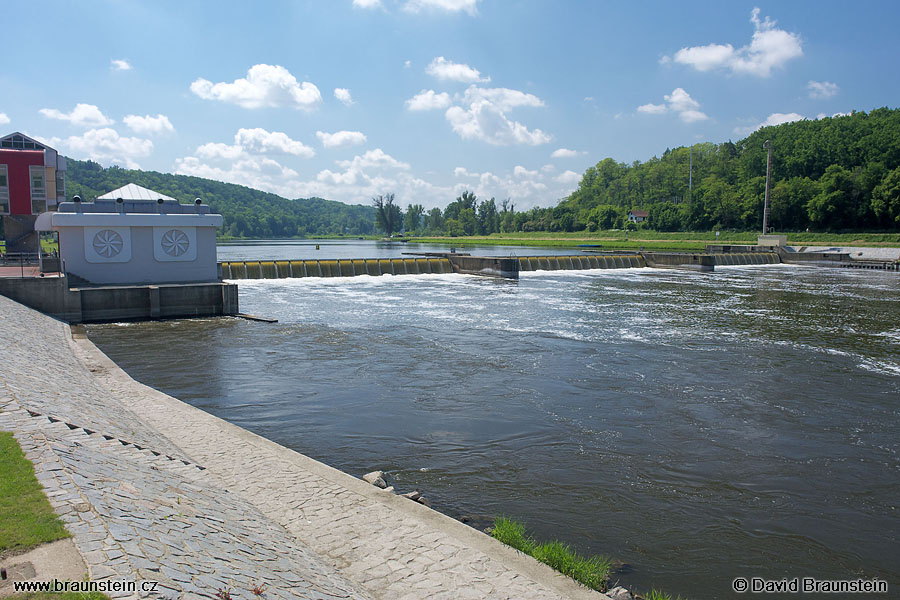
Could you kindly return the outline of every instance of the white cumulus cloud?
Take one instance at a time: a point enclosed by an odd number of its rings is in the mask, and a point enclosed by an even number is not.
[[[140,168],[135,159],[147,156],[153,151],[153,143],[149,140],[133,137],[122,137],[112,128],[89,129],[80,136],[71,136],[62,141],[70,153],[76,157],[86,157],[101,163],[110,164],[121,164],[130,169]]]
[[[556,150],[551,154],[551,158],[569,158],[574,157],[579,155],[579,152],[577,151],[565,148],[560,148]]]
[[[381,0],[353,0],[352,4],[354,7],[366,9],[381,8],[382,4]]]
[[[538,170],[529,170],[524,167],[520,165],[515,165],[513,172],[514,176],[518,178],[533,178],[538,176]]]
[[[500,110],[507,111],[513,108],[520,107],[544,107],[544,102],[534,95],[517,90],[505,88],[483,88],[472,85],[463,93],[462,102],[467,104],[471,104],[478,101],[487,101],[498,107]]]
[[[245,157],[233,163],[227,168],[212,166],[202,162],[196,157],[191,156],[176,159],[174,173],[194,176],[243,185],[257,189],[277,193],[289,198],[296,197],[293,193],[294,187],[290,182],[298,178],[298,173],[292,169],[283,166],[273,159],[266,157]]]
[[[649,103],[637,107],[637,111],[648,114],[662,114],[668,111],[668,107],[664,104],[655,104]]]
[[[699,103],[692,98],[690,96],[683,88],[675,88],[672,93],[664,96],[664,98],[671,109],[677,112],[696,110],[700,107]]]
[[[11,122],[8,116],[4,113],[0,113],[0,125],[4,125],[9,123]]]
[[[812,80],[808,82],[807,88],[809,93],[809,97],[813,99],[825,99],[833,97],[838,93],[839,89],[838,85],[834,83],[825,81],[821,82],[813,81]]]
[[[444,109],[450,106],[452,102],[450,95],[444,92],[438,94],[433,90],[422,90],[421,92],[405,102],[407,110],[412,111],[423,111],[435,109]]]
[[[234,141],[236,145],[251,153],[264,153],[287,154],[307,158],[315,156],[315,151],[301,142],[292,139],[284,132],[270,132],[261,128],[246,129],[241,127],[235,135]]]
[[[334,88],[334,97],[340,101],[346,106],[351,106],[354,102],[349,89],[343,88]]]
[[[485,88],[472,84],[462,93],[457,93],[453,98],[446,92],[437,93],[433,90],[424,90],[406,102],[406,109],[412,111],[420,111],[446,108],[444,115],[454,132],[464,139],[471,139],[483,141],[493,145],[537,145],[549,142],[552,137],[539,129],[530,130],[523,124],[508,117],[506,113],[518,107],[544,107],[543,101],[535,95],[508,88]]]
[[[467,109],[457,106],[452,106],[446,111],[445,116],[454,131],[464,139],[477,139],[493,145],[539,145],[550,141],[552,137],[539,129],[530,130],[520,122],[509,119],[499,107],[486,100],[481,100],[473,103]]]
[[[467,83],[482,82],[490,81],[490,77],[482,77],[478,70],[466,64],[452,62],[441,56],[434,58],[426,68],[426,73],[440,80],[447,80]]]
[[[236,104],[244,108],[285,107],[306,110],[311,110],[323,101],[319,88],[309,82],[299,83],[289,70],[279,65],[257,64],[249,69],[245,78],[236,79],[233,83],[224,82],[214,83],[202,78],[195,80],[190,86],[191,91],[201,98]]]
[[[348,147],[362,144],[367,141],[366,135],[358,131],[349,131],[344,130],[332,133],[317,131],[316,135],[325,148],[337,148]]]
[[[803,55],[802,43],[799,35],[776,27],[776,22],[767,17],[763,20],[759,19],[760,9],[754,7],[750,19],[754,26],[754,31],[750,43],[737,49],[730,44],[720,44],[712,43],[708,45],[682,48],[671,58],[677,63],[687,65],[699,71],[707,71],[722,68],[737,74],[748,74],[761,77],[769,77],[773,69],[782,67],[789,61]]]
[[[797,113],[773,113],[764,121],[754,126],[746,127],[735,127],[734,132],[739,135],[748,135],[761,128],[769,126],[774,126],[782,124],[806,119],[806,117]]]
[[[244,150],[241,146],[210,142],[202,145],[196,149],[195,154],[201,158],[207,159],[234,160],[244,154]]]
[[[477,5],[479,0],[408,0],[404,6],[404,10],[415,13],[422,11],[424,9],[432,9],[441,10],[449,12],[465,12],[472,16],[477,15]]]
[[[684,89],[679,87],[674,89],[672,93],[664,95],[665,104],[655,104],[649,103],[637,107],[636,111],[647,114],[664,114],[671,110],[676,113],[683,122],[690,123],[709,119],[707,115],[699,110],[700,104],[689,95]]]
[[[234,161],[240,159],[245,160],[255,156],[268,154],[297,156],[303,158],[310,158],[315,156],[315,150],[301,142],[292,139],[285,132],[270,132],[261,128],[240,128],[235,135],[233,144],[229,144],[212,142],[201,145],[195,151],[195,156],[208,160]],[[253,164],[264,165],[265,163],[259,162]]]
[[[104,127],[113,124],[113,120],[106,117],[96,105],[80,103],[69,113],[64,113],[57,109],[50,109],[44,108],[39,110],[40,114],[46,117],[59,120],[68,121],[74,125],[85,127]]]
[[[343,168],[347,169],[354,168],[384,167],[407,170],[410,169],[409,163],[400,161],[387,154],[380,148],[368,151],[361,156],[356,156],[351,160],[338,161],[337,164]]]
[[[575,172],[570,170],[566,170],[566,171],[554,178],[554,180],[562,184],[567,185],[574,185],[578,183],[581,179],[581,175]]]
[[[132,66],[127,60],[121,59],[112,59],[110,67],[113,71],[123,71],[132,70]]]
[[[128,115],[123,118],[123,122],[133,131],[139,134],[148,135],[174,132],[175,130],[168,118],[165,115],[159,114],[155,117],[148,115],[142,117],[137,115]]]

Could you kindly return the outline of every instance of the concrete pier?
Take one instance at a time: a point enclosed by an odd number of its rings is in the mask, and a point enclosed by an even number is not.
[[[4,369],[0,373],[0,429],[13,431],[52,504],[72,534],[92,580],[115,579],[157,582],[157,591],[151,594],[111,594],[116,597],[214,598],[218,589],[230,589],[231,597],[253,600],[252,586],[266,584],[265,599],[314,598],[454,599],[459,598],[606,599],[480,532],[417,503],[378,488],[226,422],[131,379],[82,335],[55,320],[0,296],[0,343],[5,349]]]

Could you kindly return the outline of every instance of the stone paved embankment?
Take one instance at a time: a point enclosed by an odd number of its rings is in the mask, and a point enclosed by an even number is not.
[[[156,597],[213,597],[219,588],[229,588],[234,598],[253,598],[251,587],[266,584],[265,598],[449,598],[604,598],[482,534],[421,505],[372,486],[133,381],[85,338],[71,335],[68,326],[0,297],[0,345],[5,348],[4,368],[0,374],[0,429],[14,431],[57,512],[62,516],[88,566],[91,579],[117,578],[160,582]]]

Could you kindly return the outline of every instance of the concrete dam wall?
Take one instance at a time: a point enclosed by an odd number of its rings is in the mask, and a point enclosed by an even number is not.
[[[229,261],[220,263],[220,278],[228,280],[253,279],[272,279],[310,277],[347,277],[366,275],[444,274],[458,272],[449,258],[439,257],[421,258],[355,259],[272,261]],[[640,254],[601,255],[585,254],[581,255],[551,255],[518,257],[519,271],[535,271],[640,268],[649,266],[646,258]],[[742,265],[775,264],[780,262],[778,255],[772,252],[748,252],[744,253],[723,253],[708,255],[715,265]],[[688,255],[670,254],[675,257]],[[465,260],[464,256],[456,260]]]

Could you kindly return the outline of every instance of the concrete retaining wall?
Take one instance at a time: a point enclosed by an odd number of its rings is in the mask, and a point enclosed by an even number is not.
[[[112,321],[232,315],[239,313],[238,290],[236,284],[220,283],[181,284],[130,286],[72,287],[67,277],[48,277],[44,278],[0,278],[0,294],[36,310],[69,323],[91,323]]]

